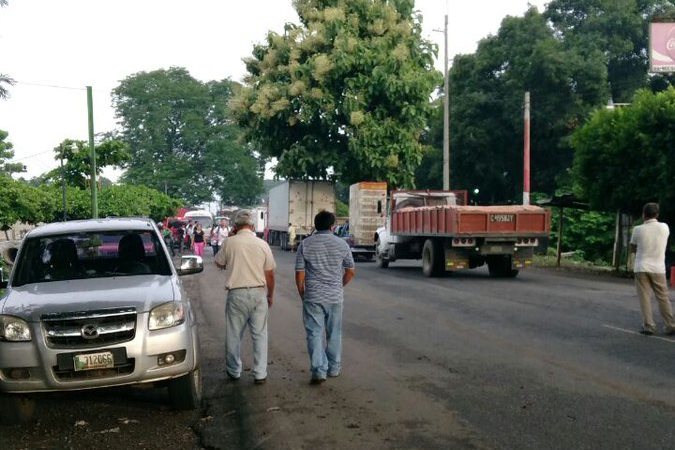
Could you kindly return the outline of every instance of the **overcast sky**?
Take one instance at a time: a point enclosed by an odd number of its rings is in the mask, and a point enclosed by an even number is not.
[[[246,70],[241,59],[250,55],[253,44],[263,41],[268,30],[281,32],[286,22],[299,22],[291,0],[28,0],[9,0],[9,5],[0,9],[0,72],[16,80],[17,84],[10,88],[10,99],[0,102],[0,129],[9,132],[8,140],[14,144],[15,158],[27,166],[26,178],[37,176],[57,166],[52,149],[66,138],[88,140],[86,86],[93,86],[94,122],[95,133],[110,131],[116,126],[109,93],[121,80],[134,73],[178,66],[187,68],[193,77],[204,81],[228,78],[240,82]],[[416,7],[423,15],[424,37],[439,44],[438,70],[443,70],[443,38],[444,14],[449,16],[449,55],[474,52],[480,39],[496,32],[505,15],[521,16],[531,3],[542,11],[546,0],[415,0]],[[105,175],[115,179],[117,174],[106,170]]]

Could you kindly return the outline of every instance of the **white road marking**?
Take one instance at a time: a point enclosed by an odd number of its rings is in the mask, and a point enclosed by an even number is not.
[[[602,324],[603,327],[626,333],[641,336],[643,336],[638,332],[621,328],[605,324]],[[675,341],[667,338],[654,335],[650,335],[652,336],[646,336],[644,337],[649,337],[651,339],[657,339],[671,343],[675,343]]]

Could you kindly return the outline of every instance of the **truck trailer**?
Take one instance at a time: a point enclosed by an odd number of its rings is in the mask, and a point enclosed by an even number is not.
[[[296,239],[301,240],[313,232],[314,226],[313,221],[316,214],[323,210],[335,212],[335,204],[334,183],[327,181],[301,181],[287,180],[269,189],[267,197],[267,239],[270,245],[279,245],[284,250],[290,248],[291,244],[288,240],[288,231],[290,223],[296,228]]]
[[[399,259],[422,259],[423,273],[428,277],[439,276],[445,272],[477,267],[487,264],[491,277],[516,277],[520,270],[531,265],[534,253],[540,239],[548,237],[550,230],[550,211],[540,207],[527,205],[477,206],[458,205],[455,193],[448,191],[424,191],[401,190],[392,192],[385,226],[376,231],[376,264],[382,268]]]
[[[355,259],[360,258],[371,261],[375,254],[375,238],[377,230],[384,225],[385,221],[387,186],[386,182],[377,182],[365,181],[350,185],[349,195],[349,213],[348,226],[344,226],[342,236],[349,244]]]

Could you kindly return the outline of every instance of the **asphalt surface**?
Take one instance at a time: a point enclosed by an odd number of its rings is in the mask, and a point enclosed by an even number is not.
[[[250,374],[251,348],[247,337],[243,346],[244,374],[239,382],[229,382],[224,375],[224,296],[222,275],[207,254],[204,274],[182,278],[192,292],[200,323],[205,395],[202,411],[171,412],[163,389],[130,389],[47,396],[40,402],[36,422],[17,426],[0,426],[0,448],[83,448],[334,449],[353,448],[448,449],[675,449],[673,426],[675,422],[675,339],[661,335],[647,337],[639,335],[640,312],[632,280],[533,269],[523,272],[516,279],[492,279],[484,268],[471,270],[436,279],[423,278],[419,262],[393,263],[389,269],[377,269],[373,263],[358,263],[356,278],[347,288],[343,328],[343,374],[319,386],[310,385],[301,307],[293,282],[293,254],[274,250],[278,265],[276,300],[270,315],[269,377],[265,385],[254,385]]]

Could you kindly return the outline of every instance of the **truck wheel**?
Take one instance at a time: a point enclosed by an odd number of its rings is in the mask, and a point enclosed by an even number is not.
[[[384,258],[383,254],[380,251],[376,243],[375,258],[376,266],[380,268],[384,268],[384,269],[388,268],[389,264],[388,260]]]
[[[170,380],[168,386],[170,402],[173,408],[177,410],[191,410],[199,407],[202,399],[202,381],[200,368],[197,368],[191,372],[178,378]]]
[[[4,394],[0,398],[0,423],[7,425],[14,425],[24,423],[30,421],[33,417],[35,410],[35,399],[22,395]]]
[[[423,272],[426,277],[437,277],[443,274],[444,270],[444,253],[442,244],[439,240],[431,239],[427,239],[424,245],[422,254]]]
[[[512,261],[511,256],[495,256],[488,259],[487,263],[490,276],[492,277],[513,278],[517,276],[519,272],[517,269],[512,269]]]

